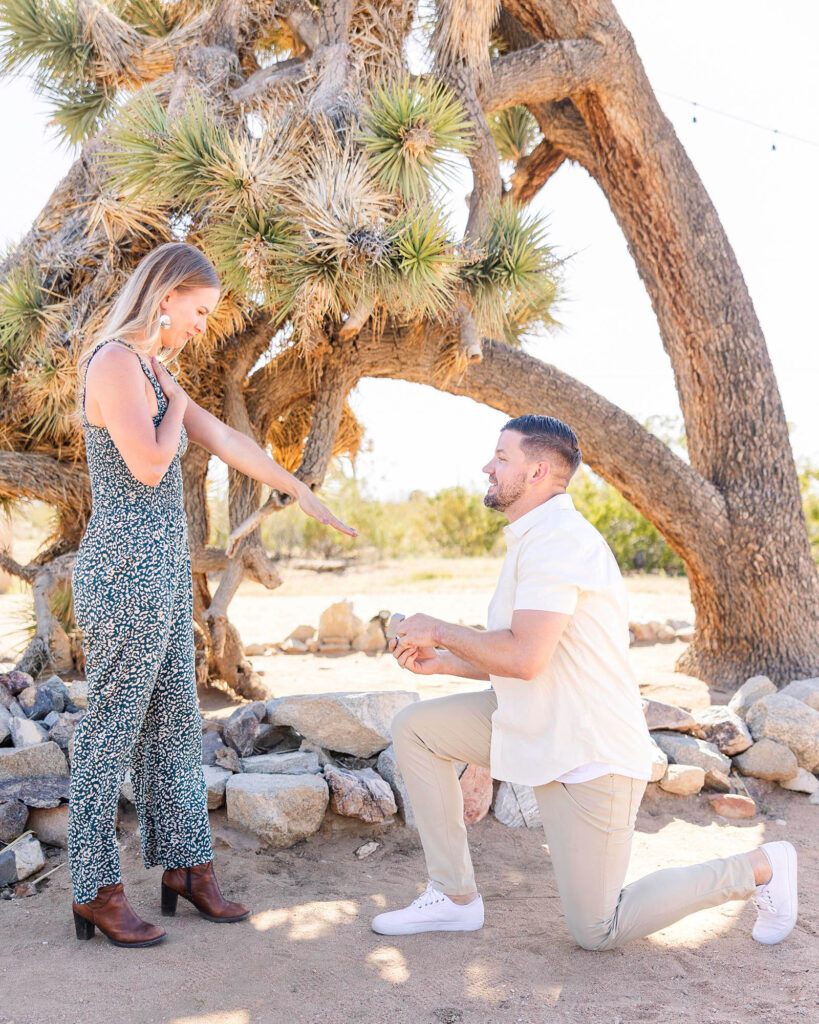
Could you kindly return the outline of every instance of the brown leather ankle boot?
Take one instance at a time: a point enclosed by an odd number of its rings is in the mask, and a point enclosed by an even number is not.
[[[97,926],[113,945],[124,947],[143,947],[153,945],[165,939],[167,934],[163,928],[146,922],[136,914],[125,896],[122,881],[98,888],[96,899],[82,904],[72,903],[73,914],[77,938],[85,940],[93,937]]]
[[[250,915],[250,910],[241,904],[225,900],[221,893],[214,873],[212,860],[199,865],[165,870],[162,876],[162,884],[161,888],[163,916],[174,916],[179,895],[191,902],[201,915],[209,920],[220,923],[228,923],[243,920]]]

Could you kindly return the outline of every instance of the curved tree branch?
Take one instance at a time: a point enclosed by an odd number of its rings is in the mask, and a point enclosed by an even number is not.
[[[491,78],[480,91],[480,98],[484,111],[489,113],[517,105],[563,99],[581,92],[598,83],[604,73],[606,52],[603,46],[590,39],[543,40],[523,50],[517,50],[494,59],[491,63]]]

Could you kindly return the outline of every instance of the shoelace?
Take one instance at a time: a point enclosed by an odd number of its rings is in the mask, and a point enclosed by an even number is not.
[[[412,906],[416,909],[421,909],[432,904],[443,901],[444,896],[429,883],[424,893],[413,901]]]
[[[754,896],[754,903],[758,910],[774,914],[777,912],[769,889],[766,887]]]

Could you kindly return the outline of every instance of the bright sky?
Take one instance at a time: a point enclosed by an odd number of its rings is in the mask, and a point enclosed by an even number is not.
[[[711,196],[739,261],[767,339],[797,457],[819,460],[819,351],[815,314],[819,215],[815,186],[819,178],[819,76],[814,45],[819,33],[819,9],[798,0],[783,0],[773,12],[766,0],[617,0],[617,7],[635,42],[659,99]],[[583,169],[563,165],[536,200],[537,209],[549,216],[550,238],[559,255],[571,257],[565,271],[566,300],[556,313],[564,328],[528,346],[533,353],[574,375],[641,420],[653,415],[680,416],[676,391],[648,298],[602,192]],[[377,497],[401,497],[414,488],[432,492],[455,483],[477,488],[483,481],[480,469],[490,456],[505,415],[475,403],[404,382],[362,381],[353,396],[353,405],[366,430],[371,449],[358,458],[357,475]],[[6,139],[7,153],[0,166],[0,239],[15,240],[22,235],[71,163],[71,154],[55,145],[46,124],[46,110],[25,81],[0,81],[0,136]],[[812,146],[692,106],[687,100],[814,141]]]

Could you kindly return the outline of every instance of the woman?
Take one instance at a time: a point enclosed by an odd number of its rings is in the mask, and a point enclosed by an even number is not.
[[[180,894],[212,922],[244,920],[251,911],[222,897],[214,873],[201,750],[201,722],[195,683],[191,569],[180,461],[190,439],[249,477],[292,495],[305,513],[354,537],[357,533],[337,520],[307,487],[267,456],[259,446],[191,401],[162,363],[176,357],[191,337],[203,331],[221,292],[215,268],[195,246],[170,242],[145,255],[127,281],[96,337],[91,340],[79,360],[80,402],[93,500],[92,514],[80,545],[72,578],[76,621],[84,634],[89,713],[77,727],[73,754],[69,809],[68,854],[74,892],[73,912],[78,939],[91,939],[97,926],[116,946],[148,946],[165,939],[165,930],[138,917],[123,892],[115,831],[116,804],[126,770],[130,767],[146,868],[162,863],[162,914],[173,915]]]

